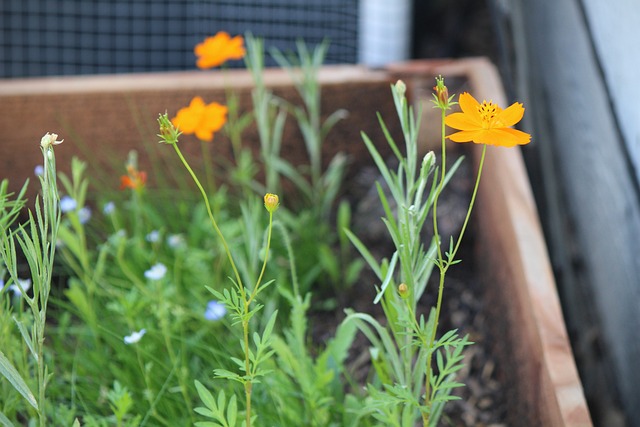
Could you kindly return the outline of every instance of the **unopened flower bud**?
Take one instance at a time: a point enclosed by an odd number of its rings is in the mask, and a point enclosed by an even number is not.
[[[399,295],[403,298],[407,298],[409,295],[409,290],[408,286],[404,283],[401,283],[398,287],[398,291]]]
[[[406,92],[406,85],[402,80],[398,80],[395,85],[395,87],[400,96],[404,96]]]
[[[172,144],[176,144],[181,133],[174,125],[168,117],[167,113],[159,115],[158,120],[160,133],[158,135],[161,139],[160,143]]]
[[[264,196],[264,205],[268,212],[271,213],[275,212],[279,206],[279,198],[276,194],[268,193]]]
[[[441,75],[436,78],[436,85],[433,89],[435,92],[434,96],[435,98],[435,103],[438,108],[444,109],[448,109],[451,104],[449,95],[448,90],[444,83],[444,79]]]

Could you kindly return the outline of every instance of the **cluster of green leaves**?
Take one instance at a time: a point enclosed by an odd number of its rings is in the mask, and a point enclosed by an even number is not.
[[[253,112],[260,142],[260,167],[250,160],[248,149],[234,148],[237,168],[245,173],[233,172],[232,176],[248,177],[262,167],[265,175],[265,184],[244,180],[246,186],[261,193],[270,192],[282,195],[283,181],[291,183],[295,190],[285,195],[288,209],[279,214],[279,218],[291,232],[298,255],[298,262],[303,264],[301,270],[310,273],[299,281],[304,294],[316,284],[334,291],[340,291],[352,285],[364,264],[354,256],[342,230],[350,224],[350,205],[345,202],[340,205],[337,227],[332,222],[332,212],[336,207],[338,194],[343,183],[348,158],[342,153],[337,153],[323,170],[323,147],[325,139],[336,123],[347,116],[347,112],[342,109],[332,112],[323,120],[321,108],[321,92],[318,74],[329,46],[327,41],[310,50],[301,40],[297,45],[297,54],[286,54],[274,49],[270,53],[279,65],[289,73],[303,104],[297,105],[276,95],[266,86],[263,78],[265,55],[263,41],[248,34],[245,62],[253,77],[254,87],[252,91]],[[293,164],[282,156],[281,150],[284,127],[288,115],[292,116],[299,128],[308,158],[309,163]],[[238,133],[248,124],[247,115],[230,112],[228,126],[234,132],[227,132],[233,141],[242,139]],[[232,97],[229,103],[231,111],[236,101]],[[240,147],[236,141],[232,146]]]
[[[418,304],[425,291],[434,266],[439,242],[435,235],[427,248],[423,245],[421,231],[439,193],[457,168],[461,159],[444,175],[442,185],[435,179],[428,181],[436,169],[434,153],[428,153],[418,166],[417,140],[420,123],[406,99],[404,82],[399,82],[392,86],[392,93],[404,138],[404,153],[399,148],[379,115],[379,121],[387,141],[398,161],[397,171],[391,170],[367,135],[362,135],[386,185],[376,182],[379,197],[385,213],[383,220],[396,249],[390,259],[376,260],[365,245],[352,233],[347,234],[381,282],[374,303],[381,303],[387,322],[384,326],[369,314],[350,312],[345,322],[353,321],[372,343],[371,356],[377,379],[366,387],[371,397],[361,410],[387,425],[407,427],[414,426],[421,418],[425,426],[436,426],[441,416],[443,403],[456,397],[451,394],[452,389],[464,385],[455,381],[454,373],[463,367],[462,350],[470,343],[466,337],[459,337],[455,331],[450,331],[437,341],[432,340],[438,323],[439,310],[432,308],[427,319],[418,313]],[[437,359],[437,370],[429,369],[433,353]]]
[[[20,300],[15,314],[11,315],[13,307],[3,302],[1,306],[4,325],[15,323],[22,339],[23,354],[12,352],[11,359],[0,350],[0,373],[27,402],[28,410],[41,427],[46,426],[47,414],[47,404],[46,391],[50,378],[50,373],[46,362],[44,345],[47,314],[60,216],[58,191],[56,181],[56,165],[53,144],[57,136],[48,134],[42,138],[41,147],[44,162],[43,173],[40,177],[42,192],[35,202],[35,215],[29,210],[28,220],[15,228],[11,228],[23,203],[25,185],[15,201],[10,201],[10,195],[6,193],[7,182],[0,183],[0,254],[3,266],[8,274],[8,281],[0,292],[8,295],[9,284],[15,287],[14,296]],[[16,408],[10,403],[8,408],[0,408],[0,421],[3,425],[12,426],[9,417],[16,413]],[[21,280],[18,272],[19,254],[24,255],[30,277],[28,282]],[[33,293],[26,293],[29,289],[28,283],[33,285]]]

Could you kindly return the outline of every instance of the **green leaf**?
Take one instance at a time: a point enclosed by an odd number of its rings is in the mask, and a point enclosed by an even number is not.
[[[229,404],[227,408],[227,417],[228,425],[231,426],[235,426],[238,413],[236,396],[232,395],[229,401]]]
[[[23,338],[36,362],[37,362],[38,358],[37,354],[33,346],[33,343],[28,331],[27,330],[23,323],[14,315],[12,317],[18,328]]]
[[[38,410],[38,405],[34,395],[18,372],[6,357],[2,351],[0,351],[0,373],[13,385],[14,389],[20,393],[34,409]]]
[[[374,304],[378,303],[384,294],[387,287],[392,280],[398,258],[398,253],[396,250],[393,255],[388,269],[387,274],[381,286],[380,290],[376,296],[374,300]]]
[[[382,275],[378,261],[375,258],[368,249],[361,241],[358,237],[349,230],[344,228],[344,232],[349,239],[356,248],[379,279],[382,280]]]
[[[196,422],[195,425],[197,427],[225,427],[221,425],[221,424],[208,421],[203,421],[205,422]]]
[[[15,427],[13,423],[0,411],[0,425],[2,425],[4,427]]]

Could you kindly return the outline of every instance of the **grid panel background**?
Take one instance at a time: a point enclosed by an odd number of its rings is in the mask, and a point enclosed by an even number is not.
[[[265,45],[285,51],[294,50],[296,39],[303,39],[310,47],[327,38],[331,41],[327,63],[354,63],[357,59],[357,22],[358,0],[157,0],[0,0],[0,77],[15,77],[178,70],[195,68],[193,45],[223,29],[233,35],[249,32],[265,39]]]

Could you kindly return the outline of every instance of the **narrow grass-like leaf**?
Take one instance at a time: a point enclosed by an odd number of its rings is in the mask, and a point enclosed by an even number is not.
[[[382,276],[379,265],[377,261],[368,249],[357,236],[355,236],[349,229],[344,229],[344,232],[348,238],[360,253],[365,260],[369,266],[380,280],[382,280]]]
[[[398,253],[399,252],[395,251],[391,259],[389,267],[385,278],[383,282],[379,291],[374,300],[374,304],[378,303],[384,294],[387,287],[392,280],[398,258]]]
[[[15,427],[13,423],[0,411],[0,425],[3,427]]]
[[[18,328],[23,338],[36,362],[38,361],[38,357],[36,352],[33,346],[33,343],[30,335],[23,323],[19,320],[18,320],[16,316],[12,316],[12,317]]]
[[[0,372],[12,385],[16,391],[21,394],[34,409],[38,410],[38,405],[35,397],[24,380],[2,351],[0,351]]]

